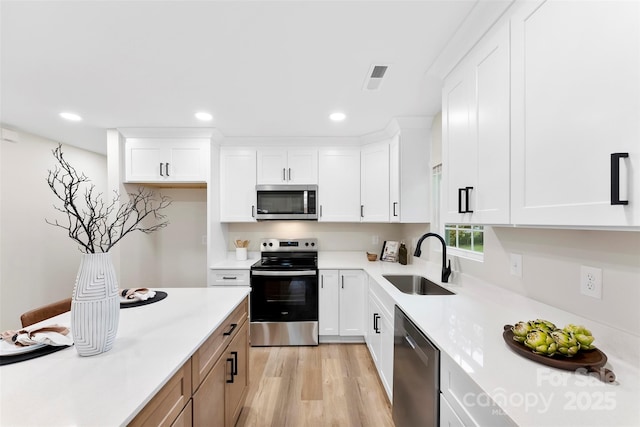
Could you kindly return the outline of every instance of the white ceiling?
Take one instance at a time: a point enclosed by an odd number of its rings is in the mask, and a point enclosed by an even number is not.
[[[106,129],[130,127],[216,127],[224,136],[296,137],[359,136],[383,129],[394,116],[434,115],[440,108],[440,80],[426,73],[478,0],[351,1],[313,0],[268,1],[144,1],[2,1],[0,5],[1,32],[0,119],[5,126],[105,154],[106,150]],[[363,91],[363,83],[372,64],[391,64],[379,91]],[[62,111],[73,111],[84,117],[82,122],[66,122],[57,115]],[[208,123],[198,122],[193,113],[202,110],[212,113],[215,119]],[[342,123],[329,122],[328,114],[338,110],[345,112],[348,118]]]

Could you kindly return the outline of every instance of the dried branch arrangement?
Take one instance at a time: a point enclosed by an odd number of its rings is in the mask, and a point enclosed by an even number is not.
[[[90,184],[90,179],[76,171],[63,156],[62,145],[51,151],[58,163],[54,169],[48,171],[47,183],[55,195],[62,203],[62,207],[53,205],[55,209],[66,215],[66,222],[44,219],[47,223],[67,230],[69,237],[80,245],[80,250],[87,253],[107,252],[126,235],[134,230],[149,234],[167,226],[168,222],[161,211],[171,204],[171,200],[164,195],[155,200],[153,191],[141,187],[134,193],[128,193],[130,199],[125,203],[120,203],[119,193],[115,190],[113,199],[107,205],[102,199],[102,193],[97,192],[94,184]],[[144,226],[145,220],[155,219],[155,225]]]

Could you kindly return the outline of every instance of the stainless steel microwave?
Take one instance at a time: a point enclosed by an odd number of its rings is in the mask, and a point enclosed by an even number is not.
[[[317,185],[256,185],[257,199],[256,220],[318,220],[317,209]]]

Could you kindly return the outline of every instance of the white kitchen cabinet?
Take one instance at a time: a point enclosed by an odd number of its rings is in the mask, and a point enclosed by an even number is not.
[[[257,150],[257,183],[262,185],[267,184],[318,184],[318,150],[315,148],[293,149],[279,148],[269,148]]]
[[[393,383],[394,327],[393,313],[394,307],[393,301],[388,296],[373,279],[369,278],[368,303],[368,315],[365,322],[366,332],[366,342],[377,370],[378,374],[390,401],[392,401]]]
[[[221,147],[220,152],[220,222],[256,222],[255,216],[256,198],[256,150]]]
[[[480,388],[453,359],[444,352],[440,352],[440,381],[441,399],[446,400],[450,410],[440,411],[440,425],[465,426],[477,426],[512,427],[517,425],[500,408],[485,391]]]
[[[358,146],[354,148],[341,148],[337,149],[323,148],[319,150],[318,161],[318,180],[319,222],[360,222],[360,150]]]
[[[319,334],[327,336],[354,337],[363,337],[365,333],[364,321],[367,304],[367,275],[361,270],[320,270],[319,320]]]
[[[390,198],[389,175],[389,141],[383,141],[363,146],[361,150],[361,222],[389,222],[389,202]]]
[[[389,175],[390,197],[389,214],[390,222],[413,223],[425,223],[430,221],[431,215],[431,173],[430,159],[431,137],[430,131],[431,125],[430,118],[404,118],[398,120],[400,131],[389,142]]]
[[[207,183],[209,174],[209,152],[210,140],[205,138],[187,138],[183,139],[175,138],[127,138],[125,142],[125,182],[138,183]]]
[[[443,150],[443,191],[444,221],[451,223],[494,224],[509,224],[510,141],[509,128],[510,123],[509,44],[509,27],[505,26],[495,30],[482,40],[459,66],[447,77],[443,90],[442,130]]]
[[[512,39],[511,167],[512,171],[511,206],[512,222],[516,224],[586,226],[640,226],[640,188],[638,177],[640,166],[640,78],[640,28],[638,21],[640,14],[640,3],[635,1],[580,2],[560,1],[523,2],[511,19]],[[612,174],[612,157],[613,153],[629,153],[615,162],[620,168],[618,175]],[[628,200],[628,204],[612,205],[615,198]],[[617,181],[620,186],[618,192],[611,191]]]
[[[320,274],[319,303],[319,335],[338,336],[340,331],[340,319],[339,315],[340,299],[340,283],[338,270],[322,270]]]

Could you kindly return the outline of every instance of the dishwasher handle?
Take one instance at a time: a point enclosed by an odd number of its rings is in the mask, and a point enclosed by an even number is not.
[[[425,366],[430,366],[430,359],[429,355],[422,350],[420,346],[416,343],[415,339],[408,334],[404,333],[404,340],[408,345],[416,354],[419,359],[423,362]]]

